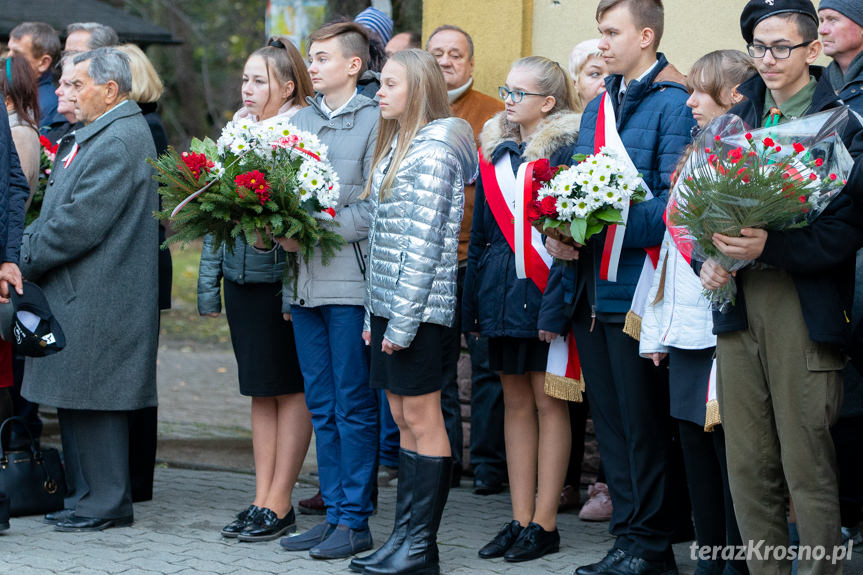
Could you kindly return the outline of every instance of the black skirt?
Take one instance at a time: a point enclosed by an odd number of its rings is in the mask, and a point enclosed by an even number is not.
[[[304,391],[303,379],[298,360],[292,323],[284,320],[282,314],[281,282],[240,284],[224,279],[225,307],[234,351],[237,363],[240,391],[242,395],[256,397],[271,397]]]
[[[492,372],[501,372],[506,375],[522,375],[528,372],[546,372],[549,344],[536,338],[497,337],[499,338],[489,338],[488,342],[489,350],[489,367]]]
[[[705,422],[709,379],[715,347],[695,350],[680,349],[671,347],[669,351],[669,375],[670,413],[672,417],[694,423],[703,426]]]
[[[443,377],[442,363],[443,353],[443,338],[445,327],[429,323],[421,323],[415,337],[408,348],[397,351],[390,356],[380,350],[389,319],[371,316],[370,386],[387,390],[395,394],[405,396],[418,396],[441,390]]]

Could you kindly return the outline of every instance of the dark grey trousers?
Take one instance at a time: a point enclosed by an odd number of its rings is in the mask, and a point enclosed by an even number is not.
[[[73,509],[77,516],[110,519],[133,517],[129,468],[129,411],[96,411],[58,408],[58,413],[69,494],[66,500],[66,508]]]

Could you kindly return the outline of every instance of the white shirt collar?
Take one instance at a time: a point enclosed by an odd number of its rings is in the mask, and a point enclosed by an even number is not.
[[[658,58],[655,62],[636,79],[634,81],[640,82],[648,75],[649,75],[658,64]],[[625,79],[622,79],[618,93],[618,101],[628,88]]]
[[[337,109],[333,110],[327,106],[325,95],[321,101],[321,108],[328,117],[331,118],[340,113],[341,113],[356,96],[358,91],[344,103],[344,104]]]

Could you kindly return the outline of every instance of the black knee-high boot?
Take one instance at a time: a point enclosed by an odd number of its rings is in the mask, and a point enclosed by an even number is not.
[[[417,458],[411,510],[407,536],[402,544],[395,552],[378,564],[366,567],[364,572],[368,575],[438,575],[440,571],[436,538],[449,490],[449,482],[453,461],[451,457],[435,457],[418,454]]]
[[[399,458],[397,493],[394,528],[388,540],[378,549],[373,553],[367,556],[353,559],[348,567],[353,571],[361,574],[367,566],[378,564],[397,550],[402,544],[407,536],[411,513],[413,493],[416,472],[417,452],[400,449]]]

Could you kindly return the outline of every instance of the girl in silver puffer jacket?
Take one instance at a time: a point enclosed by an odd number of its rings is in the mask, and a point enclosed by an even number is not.
[[[367,189],[374,206],[369,237],[369,259],[365,305],[367,314],[363,337],[371,349],[371,386],[385,389],[391,410],[401,434],[395,529],[387,542],[372,555],[352,561],[351,569],[371,574],[438,573],[439,565],[436,535],[448,493],[453,460],[440,406],[441,399],[443,330],[454,322],[456,299],[457,249],[463,205],[463,186],[475,177],[478,161],[472,130],[466,121],[451,117],[443,74],[432,56],[421,50],[398,51],[383,68],[379,93],[381,115],[373,171]]]

